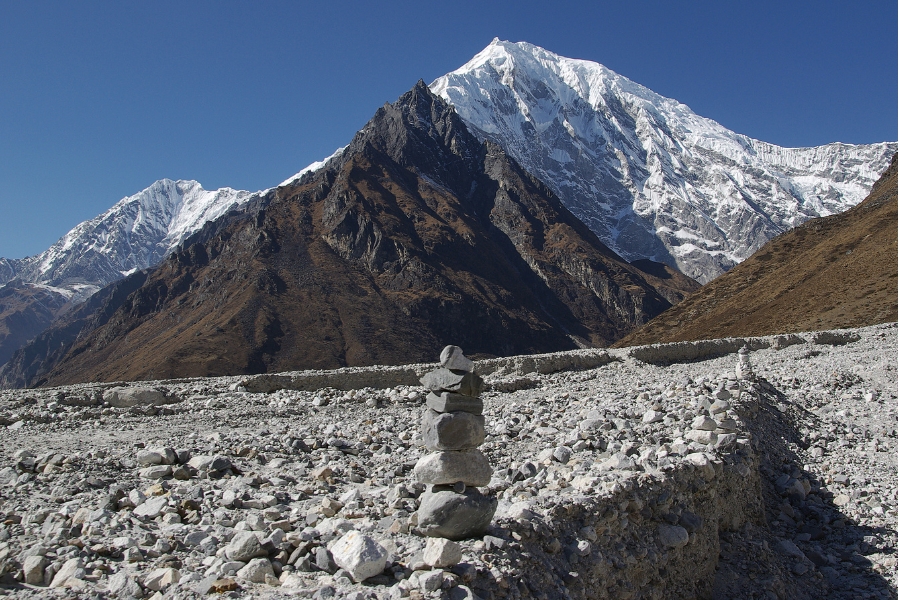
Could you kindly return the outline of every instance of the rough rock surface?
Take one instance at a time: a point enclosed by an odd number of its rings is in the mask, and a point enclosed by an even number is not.
[[[460,542],[460,563],[433,569],[425,559],[426,539],[417,532],[423,488],[412,479],[412,466],[426,452],[416,424],[425,406],[422,386],[401,384],[381,388],[242,391],[246,377],[152,382],[178,402],[161,406],[104,407],[103,384],[0,392],[0,563],[0,593],[15,598],[74,597],[152,597],[156,585],[166,597],[195,598],[216,590],[240,597],[472,598],[589,597],[722,598],[894,598],[897,593],[897,326],[892,324],[858,330],[625,349],[604,353],[584,351],[476,362],[485,382],[486,441],[480,448],[496,469],[486,490],[499,498],[499,508],[486,536]],[[384,570],[360,585],[334,561],[329,548],[350,530],[373,538],[388,552]],[[138,456],[151,451],[175,460],[161,480],[142,478]],[[227,547],[253,535],[260,556],[230,559]],[[756,378],[736,378],[737,351],[746,344]],[[716,443],[690,442],[687,435],[699,427],[716,434]],[[309,381],[290,373],[278,381]],[[158,498],[151,511],[136,509]]]

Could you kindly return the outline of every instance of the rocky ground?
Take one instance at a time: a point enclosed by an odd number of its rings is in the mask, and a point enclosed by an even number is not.
[[[608,364],[588,370],[488,376],[484,399],[488,436],[482,448],[496,471],[486,491],[499,497],[499,507],[488,536],[460,542],[461,555],[446,564],[425,553],[426,539],[416,533],[417,498],[425,489],[412,479],[412,468],[423,453],[419,426],[425,389],[411,385],[380,389],[247,392],[240,377],[141,383],[154,389],[141,393],[105,384],[0,392],[0,587],[0,597],[190,598],[218,592],[233,597],[400,598],[604,597],[625,598],[891,598],[897,595],[897,326],[890,324],[839,333],[749,344],[754,377],[738,379],[736,354],[690,361],[657,352],[652,364],[634,358],[645,354],[619,351]],[[376,541],[388,552],[383,569],[360,583],[334,560],[348,532]]]

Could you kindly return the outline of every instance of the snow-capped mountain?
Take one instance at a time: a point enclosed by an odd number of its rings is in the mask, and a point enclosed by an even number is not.
[[[230,209],[243,204],[253,195],[249,192],[225,188],[208,192],[196,181],[161,179],[137,194],[122,199],[101,215],[79,224],[44,252],[24,259],[0,259],[0,286],[15,278],[24,282],[44,285],[63,293],[67,292],[84,296],[129,273],[152,266],[160,261],[182,241],[209,221],[216,219]]]
[[[672,99],[665,98],[599,64],[561,57],[534,45],[496,40],[461,68],[434,81],[430,88],[450,102],[475,134],[498,143],[523,166],[546,183],[609,247],[628,260],[649,258],[675,266],[698,281],[707,282],[749,256],[772,237],[811,218],[842,212],[861,201],[890,162],[897,143],[854,145],[835,143],[813,148],[783,148],[735,133]]]

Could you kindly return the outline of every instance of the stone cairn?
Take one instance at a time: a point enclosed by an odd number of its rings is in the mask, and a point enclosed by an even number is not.
[[[738,350],[738,362],[736,366],[736,376],[738,380],[748,380],[753,381],[755,377],[750,360],[750,350],[748,346],[744,345]]]
[[[418,528],[426,536],[459,540],[484,534],[497,508],[497,498],[484,495],[475,488],[488,485],[492,475],[492,468],[483,453],[477,449],[485,440],[483,401],[479,398],[484,382],[474,371],[474,363],[456,346],[447,346],[440,355],[440,368],[426,374],[420,381],[430,391],[426,400],[427,409],[422,418],[423,441],[431,453],[421,458],[414,467],[414,477],[428,487],[421,497],[418,512]]]

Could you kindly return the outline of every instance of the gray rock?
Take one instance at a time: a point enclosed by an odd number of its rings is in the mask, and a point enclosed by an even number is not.
[[[170,463],[166,463],[164,455],[156,450],[141,450],[137,453],[136,460],[138,464],[144,466],[150,466],[164,464],[172,464]]]
[[[723,450],[727,450],[734,446],[737,440],[737,434],[733,433],[728,433],[724,434],[719,434],[715,443],[715,448]]]
[[[360,582],[371,577],[381,574],[386,565],[388,551],[374,539],[357,531],[353,530],[347,532],[330,548],[334,561],[340,568],[345,569],[356,582]]]
[[[121,598],[140,598],[144,595],[142,586],[128,572],[123,570],[116,573],[109,578],[107,585],[107,591]]]
[[[484,442],[485,436],[485,420],[484,416],[462,411],[440,413],[428,408],[422,418],[422,432],[425,445],[431,451],[452,450],[458,450],[476,448]]]
[[[433,567],[440,568],[446,568],[451,567],[462,561],[462,548],[458,543],[444,538],[430,538],[426,544],[423,559],[425,563]]]
[[[435,411],[441,413],[446,413],[458,411],[468,412],[477,415],[481,415],[483,411],[483,401],[479,398],[470,397],[455,393],[447,392],[442,392],[439,394],[429,393],[426,398],[426,406]]]
[[[124,561],[129,562],[137,562],[143,560],[144,556],[139,547],[130,547],[125,550],[122,555]]]
[[[15,469],[11,467],[6,467],[0,470],[0,485],[9,485],[16,482],[19,475]]]
[[[572,451],[568,447],[564,446],[558,446],[553,450],[552,455],[555,460],[563,464],[568,463],[572,456]]]
[[[338,567],[334,561],[333,556],[327,548],[320,546],[315,550],[315,563],[316,567],[323,571],[333,574],[337,571]]]
[[[71,558],[66,561],[60,569],[54,576],[49,586],[51,588],[56,588],[63,587],[70,578],[76,577],[79,573],[80,570],[83,575],[83,566],[80,558]]]
[[[274,570],[270,561],[266,558],[254,558],[247,563],[247,565],[242,568],[237,572],[237,576],[248,580],[255,583],[266,583],[266,576],[275,577]]]
[[[161,465],[174,465],[177,461],[177,453],[171,448],[154,448],[150,449],[140,450],[137,454],[137,460],[138,464],[146,466]]]
[[[423,376],[420,381],[425,387],[433,392],[451,392],[472,397],[476,397],[481,394],[483,387],[483,379],[474,372],[455,372],[446,368],[442,368],[430,372]]]
[[[225,554],[228,559],[245,562],[253,558],[266,556],[266,552],[262,547],[255,533],[248,531],[239,531],[234,536],[225,549]]]
[[[492,470],[487,458],[478,450],[464,450],[462,451],[445,451],[432,453],[421,458],[415,465],[413,473],[417,481],[425,484],[438,485],[451,485],[460,481],[469,486],[486,486],[490,482]]]
[[[683,511],[679,519],[678,524],[683,527],[689,533],[693,533],[699,530],[703,524],[703,518],[696,514],[689,511]]]
[[[731,398],[732,396],[731,392],[723,386],[717,389],[713,394],[714,397],[717,398],[717,402],[721,401],[725,401]]]
[[[632,470],[636,468],[636,464],[632,458],[620,452],[618,452],[601,464],[601,468],[607,470]]]
[[[440,357],[440,365],[449,370],[471,372],[474,370],[474,363],[469,358],[465,357],[461,348],[457,346],[449,345],[442,350]]]
[[[236,576],[239,571],[246,566],[246,562],[236,561],[228,561],[220,564],[217,570],[220,576]],[[250,559],[254,561],[258,559]]]
[[[537,465],[530,461],[526,461],[519,467],[518,471],[523,478],[527,479],[536,475],[538,471]]]
[[[730,433],[738,430],[738,426],[736,421],[731,418],[724,418],[717,422],[717,430]]]
[[[136,516],[150,518],[155,518],[161,514],[164,509],[168,507],[168,498],[164,496],[156,496],[147,500],[139,506],[133,511]]]
[[[337,592],[335,588],[326,584],[325,586],[319,587],[312,596],[312,600],[325,600],[335,598],[337,594]]]
[[[709,408],[709,412],[713,415],[725,412],[731,408],[730,403],[722,399],[719,399],[712,404]]]
[[[171,466],[167,465],[157,465],[144,468],[139,471],[139,477],[147,479],[160,479],[168,476],[172,474]]]
[[[478,598],[467,585],[459,585],[449,589],[449,600],[475,600]]]
[[[422,494],[418,511],[418,529],[428,537],[442,537],[454,540],[459,540],[483,535],[489,525],[497,507],[497,498],[483,495],[476,489],[467,489],[462,495],[451,491],[428,491]]]
[[[421,573],[418,578],[420,589],[426,593],[435,591],[441,588],[443,580],[443,571],[439,569]]]
[[[717,422],[711,418],[704,415],[696,417],[692,422],[690,427],[694,430],[713,431],[718,427]]]
[[[642,417],[642,423],[648,424],[660,422],[664,420],[665,416],[664,412],[651,409],[645,412]]]
[[[685,546],[689,541],[689,534],[685,528],[677,525],[660,524],[658,527],[658,533],[661,543],[668,548],[679,548]]]
[[[144,578],[144,587],[154,591],[161,591],[178,582],[181,576],[177,569],[169,567],[156,569]]]
[[[702,430],[692,430],[684,437],[689,440],[697,442],[701,444],[715,444],[718,439],[718,435],[714,431]]]
[[[183,541],[185,545],[191,547],[199,545],[208,535],[207,531],[197,530],[189,533],[184,537]]]
[[[122,550],[138,546],[137,541],[133,538],[129,536],[120,536],[111,540],[110,545],[114,548]]]
[[[192,467],[200,471],[212,472],[213,471],[223,471],[232,467],[232,463],[227,457],[221,456],[198,455],[191,458],[188,462],[188,466]]]
[[[103,400],[113,407],[124,408],[136,406],[157,406],[177,401],[177,399],[171,400],[167,398],[165,394],[153,388],[152,387],[114,387],[105,391],[103,395]]]
[[[43,556],[37,555],[31,555],[24,559],[22,568],[24,576],[25,583],[33,585],[41,585],[44,580],[44,569],[47,565],[47,561]]]

